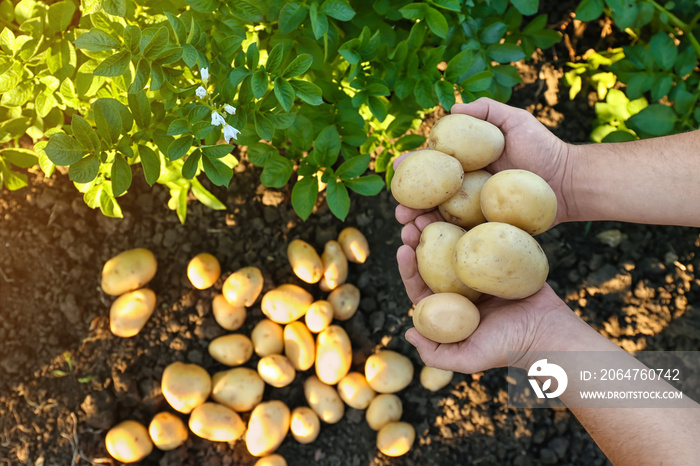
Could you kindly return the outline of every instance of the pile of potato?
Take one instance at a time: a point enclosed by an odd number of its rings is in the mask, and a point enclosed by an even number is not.
[[[409,358],[390,350],[378,351],[367,359],[363,373],[352,371],[352,346],[348,334],[338,322],[349,320],[357,311],[360,301],[360,290],[347,281],[349,262],[364,263],[369,255],[369,245],[360,230],[348,226],[341,232],[336,241],[329,241],[320,255],[310,244],[298,239],[288,243],[287,256],[294,273],[305,282],[318,285],[328,296],[318,301],[303,287],[293,284],[282,284],[263,293],[263,273],[256,267],[244,267],[229,275],[212,301],[213,316],[220,327],[233,332],[211,340],[207,349],[214,360],[230,368],[211,374],[199,365],[175,361],[164,369],[161,381],[162,395],[174,410],[189,417],[186,425],[181,416],[166,411],[156,414],[148,427],[133,420],[124,421],[110,430],[106,438],[108,453],[121,462],[136,462],[150,454],[154,445],[161,450],[171,450],[183,444],[191,433],[211,441],[231,442],[243,438],[250,453],[262,459],[256,464],[286,464],[284,458],[274,453],[290,432],[298,443],[311,443],[318,437],[322,423],[332,424],[342,420],[346,406],[366,411],[367,424],[377,432],[377,448],[386,455],[399,456],[409,451],[416,437],[413,425],[401,421],[402,403],[396,393],[408,386],[413,379],[414,369]],[[213,286],[221,275],[221,266],[214,256],[204,253],[192,258],[187,268],[187,276],[195,288],[204,289]],[[298,372],[312,371],[302,383],[308,406],[289,407],[281,400],[263,401],[266,386],[283,387],[293,383]],[[420,382],[430,390],[437,390],[449,384],[453,373],[424,367]],[[234,332],[243,326],[250,308],[259,302],[264,318],[258,321],[249,335]],[[129,276],[134,283],[142,281],[141,262],[133,262],[119,277]],[[107,264],[125,255],[131,257],[136,253],[125,251]],[[246,367],[255,355],[257,362],[255,368]],[[137,333],[148,318],[144,312]]]
[[[515,169],[505,170],[492,175],[483,169],[500,157],[505,145],[504,136],[497,127],[485,121],[464,114],[453,114],[440,119],[430,132],[428,149],[409,154],[398,166],[391,183],[392,196],[401,204],[416,209],[437,209],[445,221],[432,223],[423,230],[416,252],[418,271],[428,287],[435,293],[421,300],[414,309],[413,322],[419,333],[438,343],[451,343],[464,340],[474,332],[480,321],[479,311],[473,303],[483,294],[509,299],[522,299],[534,294],[544,285],[549,271],[546,255],[533,236],[545,231],[552,225],[557,213],[557,197],[548,183],[533,172]]]

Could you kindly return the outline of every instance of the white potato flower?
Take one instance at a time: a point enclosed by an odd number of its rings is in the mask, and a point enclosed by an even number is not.
[[[208,68],[201,68],[200,71],[201,78],[204,83],[207,84],[209,79],[209,75]]]
[[[214,111],[211,115],[211,125],[216,126],[223,125],[227,124],[223,116],[218,113],[218,112]]]
[[[237,139],[237,138],[240,133],[240,131],[233,127],[225,123],[224,128],[224,138],[228,144],[229,142],[230,144],[231,139]]]
[[[203,86],[199,86],[196,90],[195,93],[199,98],[203,98],[207,95],[207,91]]]
[[[234,115],[236,112],[236,108],[231,105],[227,104],[225,104],[224,107],[224,111],[230,114],[230,115]]]

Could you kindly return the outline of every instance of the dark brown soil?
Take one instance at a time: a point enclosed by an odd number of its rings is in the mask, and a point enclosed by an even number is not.
[[[214,190],[228,210],[216,213],[192,201],[184,227],[167,207],[168,192],[160,187],[149,189],[139,180],[123,200],[124,220],[109,219],[88,208],[65,175],[47,179],[33,170],[29,189],[0,193],[0,453],[0,464],[58,465],[111,463],[103,445],[107,429],[124,419],[135,419],[147,424],[155,413],[168,408],[159,390],[163,368],[175,360],[199,363],[212,372],[223,368],[208,355],[207,343],[224,332],[212,318],[211,301],[228,274],[244,265],[256,265],[264,271],[265,291],[283,283],[302,283],[292,275],[285,253],[288,240],[301,237],[319,249],[346,225],[356,226],[368,236],[372,252],[367,264],[351,266],[349,281],[357,285],[363,294],[359,313],[343,324],[354,345],[353,369],[361,370],[367,355],[381,346],[401,352],[413,360],[417,374],[422,364],[416,352],[404,339],[410,305],[397,272],[395,252],[400,243],[400,227],[392,217],[395,203],[387,192],[370,199],[356,197],[345,225],[333,217],[323,203],[309,220],[301,223],[289,205],[289,190],[267,190],[259,184],[259,171],[243,162],[228,190]],[[363,411],[348,409],[342,422],[323,426],[320,437],[310,445],[297,444],[289,435],[279,450],[290,465],[372,465],[561,464],[584,465],[607,464],[607,460],[568,410],[509,410],[504,368],[471,375],[456,375],[451,385],[434,394],[422,389],[416,375],[411,386],[399,393],[404,405],[404,419],[415,426],[417,437],[411,452],[393,460],[376,451],[375,434],[366,424]],[[700,309],[693,305],[700,296],[694,270],[699,267],[697,229],[609,223],[561,225],[539,237],[551,263],[550,284],[590,324],[627,350],[698,350],[700,346]],[[151,285],[159,297],[156,311],[139,336],[128,339],[115,338],[109,331],[108,312],[111,301],[98,287],[102,263],[120,251],[136,247],[150,248],[158,258],[159,270]],[[570,52],[584,53],[573,39],[573,50],[562,45],[522,69],[525,80],[510,103],[531,110],[561,138],[573,142],[586,142],[593,115],[585,96],[571,103],[556,83]],[[142,464],[156,465],[252,465],[255,459],[247,453],[244,443],[216,444],[191,436],[185,445],[169,453],[154,451]],[[186,264],[196,253],[207,251],[219,258],[224,273],[212,290],[196,291],[185,278]],[[300,383],[307,374],[298,374],[296,382],[284,389],[267,388],[265,399],[282,399],[292,407],[305,403]],[[619,230],[623,239],[618,246],[609,246],[599,239],[599,233]],[[258,304],[250,310],[243,332],[249,331],[262,315]],[[557,11],[565,32],[575,39],[566,11]],[[323,295],[314,287],[306,286],[319,298]]]

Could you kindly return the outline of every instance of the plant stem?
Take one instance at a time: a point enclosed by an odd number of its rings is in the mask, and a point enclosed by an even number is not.
[[[695,51],[697,56],[700,57],[700,44],[693,34],[692,31],[692,27],[684,22],[679,18],[665,8],[659,4],[654,0],[648,0],[658,11],[667,15],[671,23],[683,31],[683,33],[687,36],[689,41],[691,45]],[[697,21],[697,14],[695,19],[694,18],[692,23]]]

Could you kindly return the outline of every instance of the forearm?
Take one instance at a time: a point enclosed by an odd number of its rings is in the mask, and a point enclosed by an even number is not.
[[[700,130],[677,135],[623,143],[608,143],[571,146],[564,175],[564,186],[568,186],[568,191],[565,195],[569,221],[612,220],[640,223],[688,226],[700,226],[700,210],[697,206],[700,201]]]

